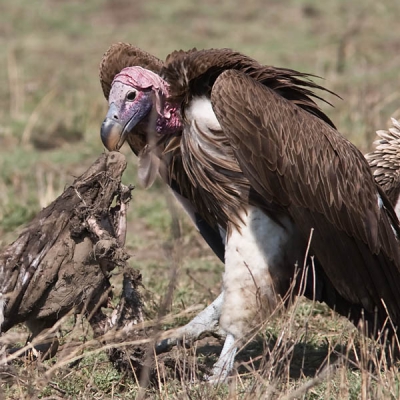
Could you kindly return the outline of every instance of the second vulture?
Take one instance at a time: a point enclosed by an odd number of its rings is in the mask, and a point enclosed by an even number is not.
[[[398,218],[400,218],[400,122],[393,118],[392,119],[392,126],[388,131],[384,130],[377,131],[379,139],[374,142],[376,149],[372,152],[366,155],[366,159],[368,160],[375,179],[385,192],[394,208]]]
[[[323,89],[309,80],[307,75],[291,70],[266,66],[240,53],[227,49],[198,50],[172,52],[163,63],[129,45],[119,44],[112,47],[106,54],[101,65],[100,76],[104,93],[109,103],[109,111],[100,131],[103,142],[109,150],[117,150],[126,140],[140,158],[139,177],[150,185],[158,171],[172,188],[214,250],[224,261],[223,294],[192,322],[192,328],[213,323],[219,318],[219,326],[227,335],[220,357],[214,366],[210,380],[217,381],[224,379],[232,369],[237,348],[250,329],[267,318],[283,301],[287,305],[295,294],[304,293],[307,297],[324,302],[357,325],[363,320],[362,331],[375,337],[387,329],[390,334],[395,334],[400,320],[400,265],[398,220],[384,192],[375,182],[367,162],[361,153],[335,129],[334,125],[313,100],[313,89]]]

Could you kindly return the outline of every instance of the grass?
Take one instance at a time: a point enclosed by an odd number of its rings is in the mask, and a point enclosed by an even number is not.
[[[64,187],[92,163],[103,150],[99,137],[99,128],[107,109],[96,74],[103,53],[112,42],[129,41],[162,58],[177,48],[232,47],[268,64],[297,69],[324,77],[322,84],[340,95],[343,100],[328,96],[334,107],[322,106],[343,134],[365,152],[369,150],[377,129],[387,128],[391,116],[400,117],[400,93],[397,87],[400,80],[400,3],[396,0],[366,0],[340,1],[290,0],[283,2],[274,0],[226,1],[205,0],[201,2],[173,1],[88,0],[63,2],[56,0],[3,0],[0,6],[0,166],[0,245],[8,244],[18,235],[18,228],[63,191]],[[140,389],[135,381],[122,376],[110,365],[102,352],[90,354],[84,343],[90,339],[90,332],[82,335],[82,324],[72,325],[69,321],[62,329],[66,341],[76,333],[87,354],[76,367],[61,366],[49,377],[44,373],[63,360],[14,364],[14,375],[0,385],[4,398],[153,398],[157,399],[284,398],[328,399],[335,398],[399,398],[399,375],[397,366],[386,366],[374,345],[360,337],[349,324],[322,305],[313,305],[301,299],[288,315],[274,319],[246,349],[239,375],[227,386],[214,388],[190,378],[201,375],[200,366],[212,364],[217,352],[206,353],[205,341],[197,345],[198,358],[191,350],[175,349],[172,356],[185,379],[169,379],[158,387]],[[127,247],[132,256],[130,266],[141,269],[146,290],[146,304],[150,317],[156,316],[166,294],[171,274],[171,249],[174,243],[164,190],[159,182],[149,191],[137,188],[130,208]],[[219,293],[222,265],[201,240],[186,218],[180,213],[182,257],[173,295],[167,310],[175,314],[194,304],[206,305]],[[126,148],[129,166],[124,178],[126,183],[136,183],[136,159]],[[13,332],[23,344],[27,338],[22,326]],[[165,327],[179,326],[190,318],[186,316],[173,321]],[[367,361],[372,359],[379,368],[370,371]],[[325,366],[335,362],[339,364],[331,368]]]

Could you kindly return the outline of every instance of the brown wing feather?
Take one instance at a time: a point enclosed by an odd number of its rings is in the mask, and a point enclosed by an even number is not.
[[[191,97],[204,94],[209,95],[212,87],[219,74],[225,70],[234,69],[242,72],[266,86],[278,92],[284,97],[296,104],[300,107],[322,119],[332,126],[334,126],[331,120],[323,113],[312,99],[314,97],[326,102],[311,91],[316,89],[331,93],[330,91],[318,85],[309,79],[312,75],[302,73],[293,70],[262,65],[252,58],[230,49],[211,49],[198,51],[194,49],[189,51],[175,51],[168,56],[160,74],[171,84],[170,100],[188,102]]]
[[[317,257],[330,280],[341,295],[351,302],[360,304],[371,313],[377,306],[381,322],[385,314],[381,299],[385,301],[394,322],[400,322],[400,287],[399,246],[393,230],[398,229],[393,212],[384,194],[380,194],[384,205],[378,207],[378,188],[373,179],[367,162],[358,150],[335,130],[320,119],[311,115],[273,91],[240,72],[230,70],[220,75],[213,88],[211,97],[214,110],[224,132],[229,139],[241,168],[255,190],[265,198],[286,210],[306,238],[313,227],[312,253]]]
[[[141,66],[141,67],[152,71],[159,74],[164,63],[156,57],[130,44],[120,42],[112,45],[110,47],[105,53],[99,67],[99,76],[104,95],[107,100],[111,89],[111,85],[114,78],[123,68],[131,66]]]

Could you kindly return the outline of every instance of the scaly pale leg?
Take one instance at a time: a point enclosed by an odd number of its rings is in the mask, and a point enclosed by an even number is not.
[[[212,375],[206,378],[209,383],[216,384],[224,382],[233,368],[235,356],[237,352],[238,347],[234,337],[232,334],[227,334],[222,351],[218,360],[214,365],[212,369]]]
[[[156,347],[156,352],[157,354],[168,351],[174,346],[182,342],[189,343],[197,340],[206,333],[215,334],[223,337],[227,335],[219,326],[219,319],[224,297],[224,292],[222,292],[211,304],[202,311],[187,324],[176,331],[173,337],[165,339],[158,343]]]
[[[224,289],[224,295],[219,322],[222,329],[228,334],[220,356],[212,370],[212,375],[208,378],[209,382],[216,383],[224,381],[233,368],[234,360],[238,347],[243,341],[252,329],[264,321],[276,307],[279,301],[276,289],[280,289],[280,278],[291,275],[291,270],[286,271],[287,265],[295,265],[296,258],[291,254],[292,248],[297,246],[290,246],[293,233],[291,222],[282,218],[279,225],[261,210],[250,206],[241,214],[241,223],[239,227],[231,226],[230,234],[225,247],[225,271],[223,279]],[[293,258],[293,263],[286,261]]]

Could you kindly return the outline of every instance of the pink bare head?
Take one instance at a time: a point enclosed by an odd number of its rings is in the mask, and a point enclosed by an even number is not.
[[[149,70],[143,68],[139,66],[125,67],[120,73],[115,76],[112,85],[113,87],[115,82],[119,82],[125,85],[130,86],[140,91],[143,90],[151,90],[155,93],[156,97],[156,106],[157,112],[161,115],[162,102],[168,95],[169,91],[169,87],[167,83],[160,76]]]
[[[177,107],[172,106],[166,102],[169,92],[169,86],[160,76],[151,71],[145,69],[138,66],[124,68],[120,73],[118,73],[114,78],[109,96],[109,109],[106,118],[102,124],[101,135],[102,140],[107,149],[112,150],[118,150],[124,142],[127,136],[139,131],[136,128],[141,127],[140,131],[143,132],[154,130],[160,134],[167,134],[175,131],[180,128],[181,124],[177,111]],[[156,111],[157,115],[155,119],[150,118],[152,110]],[[142,149],[136,149],[138,153]],[[155,125],[148,125],[155,122]]]

